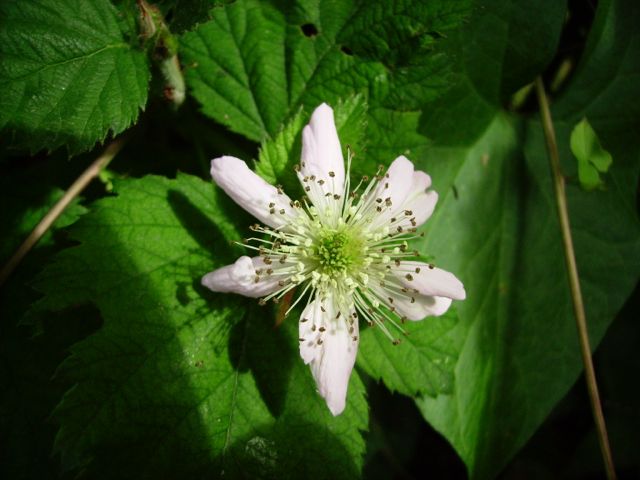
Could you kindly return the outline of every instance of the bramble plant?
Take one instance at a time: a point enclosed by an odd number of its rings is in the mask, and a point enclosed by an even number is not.
[[[6,0],[0,3],[0,110],[1,152],[0,343],[2,370],[0,476],[4,478],[412,478],[500,478],[634,476],[640,468],[634,446],[640,444],[636,393],[638,327],[632,314],[640,265],[640,228],[636,201],[640,160],[640,81],[640,6],[630,0],[509,2],[481,0],[287,2],[248,0]],[[594,363],[590,355],[604,338]],[[585,425],[578,433],[565,425]]]

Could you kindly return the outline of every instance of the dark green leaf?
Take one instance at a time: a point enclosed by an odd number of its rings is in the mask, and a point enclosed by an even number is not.
[[[448,87],[449,65],[446,56],[436,50],[433,38],[442,35],[460,24],[467,10],[467,2],[429,2],[409,1],[341,2],[317,5],[304,0],[282,8],[271,3],[243,0],[211,12],[214,18],[183,37],[181,44],[187,82],[206,115],[253,140],[259,141],[278,132],[282,125],[296,113],[301,105],[311,110],[324,101],[333,105],[340,99],[359,92],[369,93],[369,102],[397,110],[415,108],[422,102],[437,96]]]
[[[0,129],[12,134],[14,143],[29,148],[32,152],[45,148],[52,150],[66,144],[71,153],[89,149],[108,135],[122,132],[137,119],[139,111],[146,103],[149,72],[145,55],[135,47],[137,32],[128,30],[119,20],[118,13],[108,0],[85,1],[79,0],[40,0],[27,2],[15,0],[0,4],[0,87],[3,93],[0,99]]]
[[[556,52],[566,12],[566,0],[547,0],[532,2],[520,0],[506,2],[501,0],[477,0],[474,16],[463,36],[464,67],[471,82],[480,94],[489,102],[500,105],[520,88],[533,81],[552,59]]]
[[[359,431],[367,428],[367,409],[360,380],[353,374],[347,409],[341,417],[333,418],[319,394],[307,366],[299,359],[296,322],[286,322],[281,329],[273,329],[272,316],[257,308],[255,301],[211,292],[200,286],[200,277],[215,267],[233,261],[240,251],[229,243],[240,235],[228,218],[238,212],[225,197],[219,198],[212,184],[184,174],[173,181],[154,176],[115,184],[119,196],[101,200],[70,232],[81,244],[65,251],[39,276],[37,287],[47,293],[39,309],[58,309],[89,302],[97,306],[104,319],[104,328],[75,346],[58,373],[78,385],[67,393],[53,415],[61,424],[55,447],[67,469],[85,468],[90,475],[109,478],[129,476],[148,478],[203,475],[236,478],[286,478],[313,477],[352,478],[358,475],[364,444]],[[309,455],[320,450],[326,455]]]
[[[432,149],[426,161],[441,198],[424,243],[424,249],[438,259],[443,267],[457,273],[465,284],[468,298],[459,304],[460,321],[454,340],[464,345],[457,365],[454,395],[418,400],[425,417],[452,443],[467,465],[472,478],[493,478],[527,440],[571,386],[582,369],[545,146],[541,125],[536,120],[524,121],[495,110],[487,123],[487,102],[471,93],[462,97],[466,108],[439,110],[441,125],[465,125],[453,135],[443,135],[440,144]],[[587,193],[572,184],[567,189],[573,235],[592,342],[594,348],[637,281],[640,270],[640,227],[635,210],[635,193],[637,188],[639,140],[627,135],[640,121],[639,110],[616,99],[638,96],[640,42],[632,21],[638,18],[638,8],[624,9],[625,2],[601,2],[586,55],[564,96],[554,103],[553,114],[563,170],[572,176],[576,166],[569,150],[571,128],[586,115],[616,160],[610,170],[611,190]],[[607,53],[607,65],[601,65],[603,49],[622,53],[614,58]],[[613,44],[603,48],[595,38],[616,39]],[[469,117],[468,111],[481,111],[485,114]],[[603,80],[602,68],[608,72]]]

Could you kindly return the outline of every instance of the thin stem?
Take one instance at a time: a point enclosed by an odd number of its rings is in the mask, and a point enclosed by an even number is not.
[[[100,173],[118,153],[124,144],[124,138],[120,137],[109,144],[102,153],[78,178],[65,193],[61,199],[53,206],[19,247],[4,266],[0,272],[0,287],[4,283],[26,255],[37,243],[68,206],[74,198],[78,196],[94,178],[98,176]]]
[[[617,479],[604,417],[592,360],[585,313],[570,227],[565,187],[565,179],[561,172],[556,138],[543,81],[539,76],[535,82],[537,96],[540,107],[543,128],[548,150],[557,208],[563,240],[566,266],[568,272],[571,295],[583,362],[585,370],[585,376],[602,456],[604,461],[607,478],[611,480]]]

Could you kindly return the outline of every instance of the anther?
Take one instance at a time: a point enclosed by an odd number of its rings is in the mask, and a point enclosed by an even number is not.
[[[435,267],[435,265],[433,264],[429,264],[428,267],[430,269],[434,269]]]
[[[416,267],[415,269],[415,273],[418,273],[416,274],[420,273],[421,270],[420,267]]]
[[[411,281],[413,280],[413,276],[411,274],[407,273],[405,277],[407,280]]]
[[[317,341],[317,344],[320,345],[324,342],[323,341],[320,337]]]
[[[358,336],[353,336],[352,338],[354,342],[357,341],[358,341]]]
[[[264,298],[260,298],[258,302],[259,305],[262,306],[266,305],[266,300]]]
[[[325,309],[321,304],[320,308],[323,313],[327,312],[326,311]]]
[[[410,303],[413,303],[411,304],[415,303],[415,297],[411,297]]]
[[[340,195],[336,194],[333,195],[334,200],[339,200],[341,198]]]
[[[285,209],[280,209],[279,213],[281,214],[285,214]]]
[[[314,323],[311,328],[311,330],[315,332],[316,330],[316,326]]]
[[[321,327],[317,330],[319,330],[319,332],[323,332],[327,329],[325,327]]]
[[[311,189],[311,187],[309,186],[305,186],[304,190],[307,192],[309,192]]]
[[[333,177],[331,178],[335,177],[335,172],[331,171],[328,172],[328,173],[330,177]]]
[[[303,318],[299,321],[302,323],[307,322],[308,320],[308,318]]]
[[[411,210],[405,210],[404,213],[406,216],[410,216],[414,214],[413,213]]]
[[[399,345],[401,343],[400,339],[394,339],[392,342],[393,345]]]
[[[300,337],[299,340],[300,342],[304,342],[305,340],[305,338]]]

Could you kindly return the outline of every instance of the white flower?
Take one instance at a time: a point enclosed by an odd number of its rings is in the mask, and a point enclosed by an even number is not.
[[[344,161],[331,107],[323,103],[314,111],[310,123],[304,128],[301,164],[295,169],[308,198],[300,202],[291,200],[282,190],[267,183],[248,168],[245,162],[233,157],[225,156],[211,160],[211,173],[214,180],[230,197],[265,225],[252,227],[260,236],[249,239],[246,246],[258,252],[256,257],[242,256],[235,263],[209,273],[202,278],[202,284],[216,292],[232,292],[251,297],[261,297],[261,304],[271,299],[276,301],[297,287],[300,293],[287,312],[305,298],[306,303],[299,321],[299,345],[301,357],[310,367],[320,393],[335,416],[344,410],[349,379],[355,361],[359,339],[359,318],[382,329],[394,343],[399,343],[386,324],[403,331],[398,321],[417,320],[446,312],[453,299],[463,300],[466,293],[461,282],[452,274],[428,264],[413,260],[418,252],[409,251],[407,241],[416,237],[416,229],[431,216],[438,198],[437,193],[429,189],[432,180],[425,172],[415,171],[412,163],[402,155],[392,163],[385,175],[363,180],[353,189],[345,172]]]

